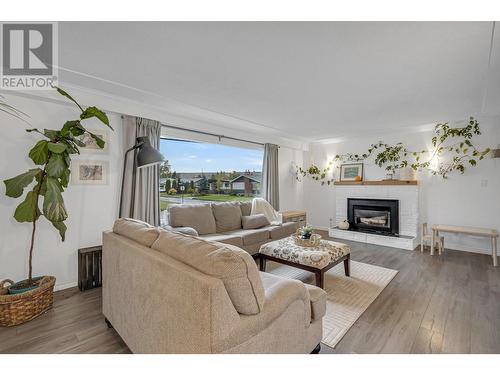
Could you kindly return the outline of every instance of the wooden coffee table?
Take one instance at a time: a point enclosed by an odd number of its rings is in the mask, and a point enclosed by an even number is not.
[[[296,244],[292,236],[267,243],[262,245],[259,251],[260,270],[265,272],[266,266],[266,261],[269,260],[311,272],[315,274],[316,285],[322,289],[324,286],[324,273],[341,262],[344,262],[344,271],[346,276],[350,276],[349,264],[350,260],[350,247],[342,243],[326,240],[321,240],[320,246],[314,247],[303,247]]]

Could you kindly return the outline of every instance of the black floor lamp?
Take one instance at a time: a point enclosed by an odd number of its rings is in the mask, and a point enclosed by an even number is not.
[[[132,180],[133,192],[132,197],[135,193],[136,173],[136,169],[155,165],[161,163],[164,159],[163,155],[156,149],[152,147],[148,137],[144,136],[145,137],[137,137],[135,145],[126,151],[124,158],[123,173],[122,179],[120,200],[119,217],[122,217],[122,207],[124,188],[124,184],[127,162],[128,152],[134,151],[135,160],[134,167],[132,171]]]

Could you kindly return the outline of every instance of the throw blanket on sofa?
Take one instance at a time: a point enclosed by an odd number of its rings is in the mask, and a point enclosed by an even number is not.
[[[262,198],[254,198],[252,202],[251,215],[264,214],[269,221],[273,225],[282,225],[282,215],[273,208],[269,202]]]

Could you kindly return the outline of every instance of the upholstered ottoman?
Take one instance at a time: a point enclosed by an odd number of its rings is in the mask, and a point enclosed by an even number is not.
[[[292,236],[286,238],[270,242],[262,245],[259,251],[260,271],[265,271],[266,265],[266,260],[270,260],[290,266],[306,270],[315,274],[317,287],[323,288],[324,282],[324,273],[342,261],[344,262],[344,267],[345,275],[349,277],[350,246],[342,243],[326,240],[321,240],[319,246],[315,247],[303,247],[296,244]]]

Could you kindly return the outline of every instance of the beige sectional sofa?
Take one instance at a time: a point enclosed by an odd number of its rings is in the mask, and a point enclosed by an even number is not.
[[[322,337],[322,318],[326,310],[326,293],[319,288],[258,271],[256,264],[249,254],[236,246],[211,241],[151,226],[140,221],[129,219],[120,219],[115,222],[113,230],[103,234],[103,313],[133,353],[308,353],[316,349]]]
[[[190,229],[194,229],[199,237],[209,240],[225,243],[237,246],[247,251],[252,255],[258,253],[260,246],[264,243],[286,237],[294,233],[298,227],[298,223],[291,222],[280,225],[270,225],[268,221],[266,226],[254,229],[244,229],[241,218],[250,216],[251,210],[251,202],[244,203],[236,202],[225,202],[221,203],[186,205],[171,205],[169,208],[169,225],[174,229],[190,233]]]

